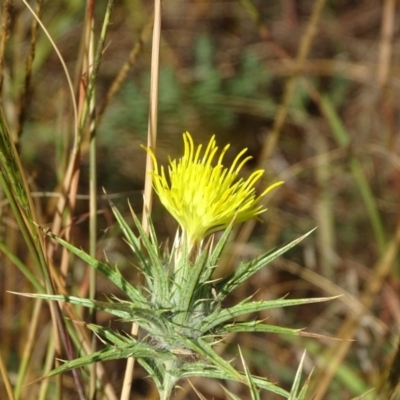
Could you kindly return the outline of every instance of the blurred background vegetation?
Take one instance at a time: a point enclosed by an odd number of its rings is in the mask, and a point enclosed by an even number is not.
[[[163,162],[182,153],[182,132],[189,130],[197,142],[205,142],[215,133],[220,146],[231,143],[230,158],[245,146],[253,157],[247,168],[265,168],[268,182],[282,178],[286,184],[275,191],[262,222],[238,229],[218,273],[222,275],[243,259],[249,259],[290,240],[318,225],[318,231],[280,260],[267,267],[228,301],[232,302],[252,294],[261,299],[342,295],[332,302],[299,307],[261,315],[270,323],[346,339],[341,341],[247,333],[225,340],[223,352],[229,359],[238,356],[238,343],[253,373],[263,376],[289,389],[304,348],[307,352],[304,372],[307,376],[314,367],[310,392],[322,399],[350,399],[384,384],[400,327],[399,266],[397,251],[399,236],[400,151],[398,91],[400,87],[399,9],[394,0],[373,1],[315,0],[167,0],[163,1],[159,103],[159,134],[157,152]],[[122,0],[115,3],[96,84],[98,173],[98,256],[117,263],[122,273],[135,279],[132,260],[102,196],[102,187],[128,216],[127,198],[138,213],[141,209],[146,155],[139,145],[146,143],[149,101],[152,3],[140,0]],[[1,104],[26,172],[42,225],[49,226],[54,215],[54,203],[61,186],[71,145],[73,119],[70,96],[60,61],[41,29],[33,36],[34,19],[21,1],[3,0],[1,12]],[[0,255],[0,350],[11,380],[15,380],[28,332],[33,300],[13,296],[6,291],[27,292],[35,291],[5,254]],[[83,80],[80,73],[85,2],[74,0],[42,1],[31,1],[33,7],[40,7],[40,17],[56,43],[78,88]],[[81,142],[80,179],[72,226],[72,243],[88,248],[88,134]],[[30,261],[6,200],[1,202],[1,241],[29,267]],[[39,378],[51,323],[48,313],[43,311],[26,383]],[[88,276],[85,265],[73,258],[66,281],[66,290],[71,294],[86,294]],[[172,238],[177,227],[157,201],[152,214],[162,241]],[[156,399],[143,371],[136,371],[132,398]],[[126,361],[105,363],[108,377],[118,394]],[[207,399],[225,399],[219,384],[201,381],[192,382]],[[111,294],[114,289],[99,276],[97,298]],[[175,399],[197,398],[184,381]],[[94,21],[102,21],[106,2],[95,2]],[[35,399],[35,383],[25,387],[21,399]],[[66,398],[74,399],[73,382],[65,377]],[[119,324],[100,313],[97,317],[101,324]],[[246,388],[227,387],[246,400]],[[34,62],[29,66],[32,36],[35,44]],[[119,82],[114,81],[125,64],[127,73]],[[389,381],[395,387],[398,371],[392,371]],[[0,398],[7,398],[0,381]],[[275,399],[271,393],[262,398]],[[100,22],[94,28],[99,34]]]

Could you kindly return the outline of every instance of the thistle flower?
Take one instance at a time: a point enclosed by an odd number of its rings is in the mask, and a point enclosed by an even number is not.
[[[218,150],[216,144],[215,135],[211,138],[203,155],[202,154],[202,144],[195,148],[191,135],[187,131],[183,134],[184,148],[184,154],[182,158],[173,160],[169,159],[168,172],[168,179],[163,166],[159,167],[155,156],[151,149],[145,148],[153,159],[154,167],[152,172],[154,188],[162,203],[179,224],[190,245],[201,242],[207,235],[226,228],[233,220],[237,223],[249,220],[267,210],[260,203],[261,198],[265,196],[269,191],[283,183],[279,182],[273,184],[268,187],[257,197],[254,186],[264,173],[263,169],[255,171],[246,179],[238,178],[239,172],[252,156],[243,157],[247,149],[242,150],[236,157],[229,169],[223,166],[222,160],[230,145],[226,145],[222,150],[214,167],[212,164]]]

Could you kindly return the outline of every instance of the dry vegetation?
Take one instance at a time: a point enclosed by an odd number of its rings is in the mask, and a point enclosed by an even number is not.
[[[304,348],[307,352],[304,375],[312,373],[309,399],[352,399],[375,387],[376,391],[366,399],[388,398],[400,375],[398,363],[388,373],[400,327],[399,268],[398,245],[400,238],[399,202],[400,176],[399,94],[400,88],[400,12],[395,0],[330,0],[219,0],[164,0],[162,12],[157,152],[163,160],[181,154],[181,134],[188,129],[199,143],[216,133],[218,144],[232,143],[233,151],[247,146],[253,158],[250,167],[264,167],[270,180],[283,179],[286,183],[273,194],[263,223],[248,224],[238,229],[218,273],[223,275],[241,259],[251,259],[266,250],[287,242],[318,225],[318,229],[303,243],[265,269],[237,292],[238,299],[251,295],[261,298],[342,296],[334,301],[261,314],[271,323],[343,339],[339,341],[305,337],[247,334],[227,338],[220,349],[227,358],[237,357],[239,343],[251,371],[289,389]],[[92,16],[86,14],[86,2],[76,0],[43,2],[39,0],[30,1],[59,49],[71,75],[83,133],[76,157],[72,185],[65,171],[72,156],[74,121],[71,97],[63,69],[53,47],[21,0],[3,0],[1,7],[0,59],[1,105],[32,192],[38,222],[85,249],[94,244],[89,239],[89,196],[96,192],[98,205],[95,252],[100,259],[104,253],[127,276],[136,279],[131,259],[102,194],[102,186],[128,216],[127,198],[137,212],[141,213],[146,155],[139,145],[146,142],[148,115],[153,3],[142,1],[119,1],[114,5],[96,80],[97,189],[89,193],[90,139],[90,114],[84,117],[83,98],[88,85],[86,50],[86,28],[93,19],[95,25],[94,46],[99,39],[107,2],[86,1],[95,8]],[[1,363],[13,385],[19,380],[23,360],[27,362],[24,384],[39,378],[50,364],[48,349],[53,327],[48,305],[7,293],[35,291],[10,254],[14,254],[28,270],[37,271],[3,192],[1,196],[0,329]],[[90,274],[84,264],[45,244],[59,291],[77,295],[88,295]],[[97,398],[118,398],[125,368],[125,360],[103,364],[111,390]],[[161,239],[173,237],[176,226],[156,200],[152,214]],[[156,393],[140,368],[135,370],[132,399],[157,399]],[[223,399],[225,395],[217,383],[199,380],[191,382],[206,399]],[[20,400],[38,399],[42,381],[21,388]],[[61,386],[66,400],[76,398],[72,375],[65,374]],[[100,299],[116,290],[99,275],[96,296]],[[198,399],[185,381],[173,399]],[[66,186],[70,197],[57,221],[60,195]],[[71,311],[67,306],[62,313],[73,319],[89,319],[82,310]],[[97,314],[97,323],[118,327],[119,321],[110,321],[108,314]],[[226,386],[244,400],[249,398],[247,388]],[[0,375],[0,399],[9,398],[4,380]],[[56,398],[54,381],[50,381],[47,398]],[[65,358],[64,352],[55,346],[56,357]]]

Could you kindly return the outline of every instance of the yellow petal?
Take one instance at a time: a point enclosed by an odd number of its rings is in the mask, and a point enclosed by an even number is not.
[[[162,203],[178,222],[187,238],[190,245],[201,242],[207,234],[226,228],[235,218],[235,222],[244,222],[267,210],[258,202],[270,191],[284,182],[277,182],[266,188],[260,195],[256,196],[255,185],[265,172],[261,170],[254,171],[246,180],[237,177],[241,169],[251,158],[250,156],[244,157],[247,149],[242,150],[236,157],[230,168],[224,168],[223,159],[230,145],[226,145],[222,150],[214,167],[212,164],[218,149],[213,135],[201,157],[202,145],[199,145],[196,150],[191,135],[187,132],[183,134],[184,148],[184,155],[178,160],[169,160],[167,177],[163,167],[159,168],[156,157],[151,149],[145,148],[151,156],[154,162],[153,179],[153,186]]]

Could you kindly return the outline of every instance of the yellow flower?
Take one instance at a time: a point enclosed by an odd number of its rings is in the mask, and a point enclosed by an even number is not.
[[[268,187],[258,197],[255,192],[255,185],[265,171],[259,170],[252,173],[246,180],[238,177],[240,170],[252,157],[243,157],[247,149],[242,150],[237,156],[229,169],[223,166],[222,160],[230,145],[226,145],[221,152],[214,167],[212,163],[218,150],[214,135],[210,140],[204,154],[202,154],[202,144],[195,148],[192,137],[188,132],[183,134],[184,146],[184,156],[177,160],[169,160],[168,173],[168,180],[163,167],[159,168],[156,158],[151,149],[145,148],[151,156],[154,162],[153,179],[153,185],[162,203],[178,222],[187,238],[189,245],[198,243],[209,234],[227,227],[234,219],[236,223],[246,221],[267,210],[258,202],[271,190],[284,182],[278,182]]]

